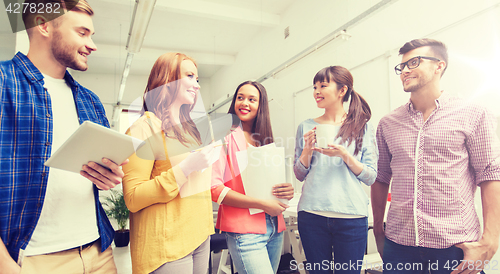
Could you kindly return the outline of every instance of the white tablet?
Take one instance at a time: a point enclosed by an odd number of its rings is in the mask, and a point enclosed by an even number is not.
[[[133,137],[126,135],[105,127],[89,121],[85,121],[79,127],[63,144],[45,163],[46,166],[65,170],[78,173],[82,170],[82,166],[91,160],[104,166],[101,158],[107,158],[118,164],[122,163],[138,149],[145,144],[143,141]]]

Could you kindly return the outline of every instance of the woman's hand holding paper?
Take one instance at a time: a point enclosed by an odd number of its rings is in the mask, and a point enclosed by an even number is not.
[[[179,166],[187,178],[191,173],[195,171],[199,171],[205,169],[211,165],[214,161],[214,154],[215,150],[213,144],[211,144],[201,150],[190,153],[187,158],[182,161]]]
[[[262,203],[262,210],[263,210],[268,214],[271,216],[277,216],[279,215],[289,207],[289,206],[277,200],[263,200]]]
[[[273,186],[273,195],[280,199],[284,199],[291,200],[294,196],[294,189],[291,183],[286,183],[282,184],[278,184]]]

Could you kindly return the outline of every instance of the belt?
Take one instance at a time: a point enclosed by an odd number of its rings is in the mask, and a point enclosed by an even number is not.
[[[96,240],[86,244],[76,248],[79,248],[77,249],[83,250],[88,248],[89,247],[90,247],[98,241],[99,239]]]

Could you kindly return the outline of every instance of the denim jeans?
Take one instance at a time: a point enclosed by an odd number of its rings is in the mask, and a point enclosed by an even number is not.
[[[278,224],[277,217],[272,217],[266,213],[266,222],[267,230],[266,234],[243,234],[226,232],[226,237],[228,248],[238,274],[275,274],[278,268],[283,244],[283,232],[278,233]]]
[[[360,274],[362,263],[366,247],[368,226],[366,217],[362,218],[349,219],[339,218],[330,218],[310,213],[301,210],[298,214],[298,228],[307,261],[307,264],[303,267],[312,274],[321,273],[332,273],[335,269],[335,274],[344,273]]]
[[[460,263],[464,256],[462,249],[454,246],[444,249],[437,249],[421,247],[405,246],[386,239],[384,245],[384,255],[383,259],[384,263],[384,273],[406,273],[410,274],[412,273],[419,274],[423,273],[440,274],[450,274]],[[497,267],[499,266],[491,264],[490,267]]]

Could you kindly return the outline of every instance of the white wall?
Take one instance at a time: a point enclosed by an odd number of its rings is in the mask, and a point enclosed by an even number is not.
[[[8,16],[2,11],[0,14],[0,61],[13,59],[12,58],[15,53],[16,37],[12,33],[10,26],[10,22]]]
[[[7,33],[3,34],[4,33],[0,34],[0,40],[2,41],[0,44],[0,60],[8,60],[12,59],[15,53],[15,36],[11,33]]]

